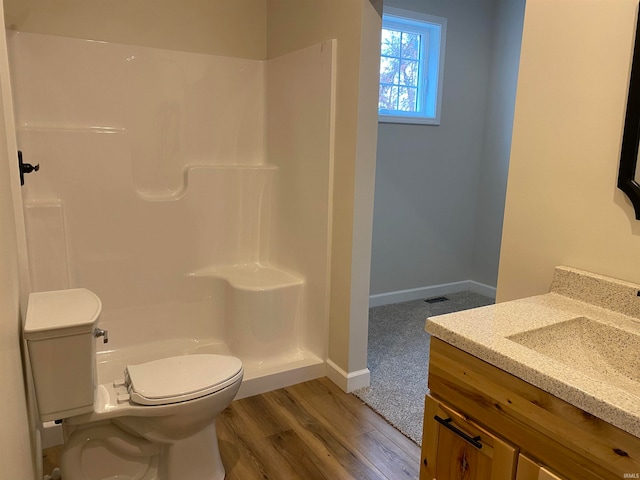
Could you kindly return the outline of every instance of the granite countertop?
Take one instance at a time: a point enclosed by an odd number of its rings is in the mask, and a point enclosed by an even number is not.
[[[475,309],[429,318],[425,330],[435,337],[518,377],[604,420],[633,435],[640,437],[640,298],[638,285],[567,267],[556,267],[550,293]],[[562,334],[571,340],[562,340]],[[536,329],[545,328],[544,333]]]

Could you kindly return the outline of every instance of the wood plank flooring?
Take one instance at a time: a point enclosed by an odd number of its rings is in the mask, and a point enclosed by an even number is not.
[[[354,396],[344,393],[326,377],[260,395],[235,401],[219,417],[217,424],[221,455],[227,472],[226,480],[251,480],[256,479],[285,480],[346,479],[369,480],[390,480],[417,479],[419,474],[420,450],[418,446],[388,424],[385,420]]]
[[[343,392],[326,377],[271,392],[235,401],[218,417],[217,423],[220,451],[226,470],[226,480],[350,480],[392,480],[417,479],[419,474],[420,450],[418,446],[395,429],[359,399]],[[45,452],[45,473],[49,473],[57,463],[58,446]]]

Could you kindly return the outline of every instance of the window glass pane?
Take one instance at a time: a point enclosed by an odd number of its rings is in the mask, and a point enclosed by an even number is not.
[[[397,110],[398,98],[398,87],[383,85],[381,84],[379,94],[379,111],[392,111]]]
[[[402,60],[400,64],[399,74],[399,85],[406,85],[416,87],[418,86],[419,62],[412,60]]]
[[[420,14],[385,6],[382,22],[381,39],[379,106],[379,121],[391,123],[410,123],[439,124],[441,85],[442,66],[444,55],[442,48],[446,34],[446,19],[425,14]]]
[[[401,41],[401,57],[404,58],[418,60],[420,55],[420,50],[421,34],[404,32],[403,31]]]
[[[402,33],[399,31],[384,29],[383,27],[381,35],[381,54],[387,56],[400,57],[401,51],[401,39]]]
[[[397,110],[409,112],[417,112],[417,88],[399,87],[398,90],[398,106]]]
[[[396,58],[381,57],[380,66],[380,82],[383,84],[398,84],[400,79],[399,71],[400,69],[400,60]]]

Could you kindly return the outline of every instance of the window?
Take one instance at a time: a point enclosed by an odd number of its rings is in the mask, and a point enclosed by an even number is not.
[[[439,125],[446,30],[446,18],[439,17],[393,8],[384,8],[381,41],[380,81],[379,94],[379,121],[393,123],[415,123]]]

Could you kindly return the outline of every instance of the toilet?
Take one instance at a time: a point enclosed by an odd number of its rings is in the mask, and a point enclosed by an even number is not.
[[[92,291],[80,288],[66,290],[31,293],[24,328],[40,417],[42,421],[63,420],[64,444],[60,460],[62,478],[68,480],[223,480],[225,473],[219,453],[215,422],[217,415],[229,405],[236,395],[243,379],[243,366],[238,358],[226,355],[200,354],[172,356],[134,365],[126,365],[121,377],[96,385],[96,341],[108,342],[108,332],[97,327],[101,311],[101,301]]]

